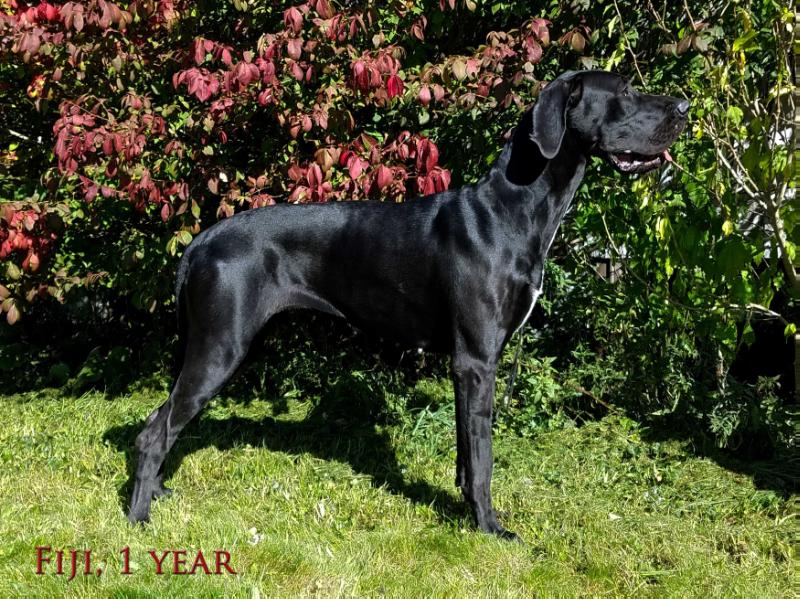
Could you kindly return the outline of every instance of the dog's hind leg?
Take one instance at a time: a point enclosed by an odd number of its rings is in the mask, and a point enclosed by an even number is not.
[[[261,303],[251,299],[247,289],[226,283],[224,275],[218,269],[215,276],[202,275],[195,288],[196,293],[190,290],[188,294],[188,320],[186,345],[183,366],[168,400],[148,417],[144,428],[136,439],[138,459],[128,518],[133,523],[149,520],[150,505],[153,498],[165,494],[161,471],[167,455],[181,431],[222,387],[233,374],[246,356],[252,339],[266,321],[268,316],[255,317],[249,307]]]

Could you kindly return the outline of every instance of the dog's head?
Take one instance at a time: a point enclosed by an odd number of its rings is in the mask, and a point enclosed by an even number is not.
[[[541,93],[533,109],[531,138],[547,160],[556,156],[566,135],[573,136],[587,154],[597,155],[607,160],[623,173],[642,173],[661,166],[669,157],[667,149],[685,127],[689,106],[688,100],[665,96],[643,94],[634,90],[627,79],[618,75],[602,71],[567,72],[547,85]]]

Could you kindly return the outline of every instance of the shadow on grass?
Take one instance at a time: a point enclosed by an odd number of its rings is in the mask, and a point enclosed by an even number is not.
[[[800,493],[800,452],[798,448],[781,445],[775,446],[766,436],[752,435],[743,440],[736,451],[721,449],[715,446],[711,438],[702,434],[698,426],[689,426],[678,419],[666,418],[660,421],[648,421],[642,431],[642,439],[650,443],[674,440],[690,443],[688,450],[694,456],[710,459],[724,469],[750,477],[757,489],[773,491],[786,501],[793,494]]]
[[[171,478],[180,466],[185,457],[201,449],[213,446],[222,451],[247,444],[295,455],[310,454],[323,459],[349,463],[355,472],[370,476],[374,487],[383,488],[394,494],[401,495],[416,503],[430,506],[442,522],[451,522],[470,516],[466,506],[451,493],[420,480],[407,480],[403,473],[403,466],[398,461],[388,433],[377,428],[375,416],[365,415],[359,400],[354,407],[344,400],[342,390],[361,396],[366,390],[362,381],[349,378],[325,393],[303,421],[283,421],[271,417],[255,420],[235,416],[219,419],[202,415],[187,426],[179,437],[168,457],[164,469],[164,480],[167,487]],[[145,424],[141,422],[110,428],[103,437],[126,455],[128,481],[119,488],[120,501],[126,513],[133,487],[136,464],[134,440]]]

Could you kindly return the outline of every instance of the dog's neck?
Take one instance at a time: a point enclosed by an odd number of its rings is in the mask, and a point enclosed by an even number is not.
[[[506,145],[492,169],[478,184],[478,189],[485,186],[491,189],[492,193],[477,196],[499,198],[506,219],[516,232],[525,236],[531,265],[542,264],[584,175],[587,158],[579,142],[567,130],[558,153],[553,159],[547,160],[541,153],[536,143],[530,137],[531,123],[530,110],[523,118],[512,139]],[[535,279],[540,279],[541,273],[533,273]]]
[[[550,201],[571,200],[583,174],[586,162],[586,150],[568,129],[565,133],[557,155],[549,160],[543,156],[538,146],[529,135],[532,130],[532,111],[528,110],[523,116],[513,135],[490,172],[488,177],[495,179],[494,183],[506,183],[508,187],[516,187],[517,191],[524,194],[526,190],[547,191],[544,195],[537,193],[537,199],[547,197]],[[574,188],[568,198],[563,198],[565,191],[572,187],[575,182]],[[537,185],[543,181],[547,184],[546,190]],[[578,181],[572,181],[576,176]]]

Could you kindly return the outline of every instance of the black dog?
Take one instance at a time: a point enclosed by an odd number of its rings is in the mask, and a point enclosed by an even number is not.
[[[273,314],[292,308],[309,308],[348,319],[354,325],[411,346],[451,354],[456,398],[457,482],[482,531],[513,538],[498,522],[490,496],[492,464],[491,426],[496,367],[505,343],[530,315],[541,289],[546,254],[583,176],[588,156],[601,155],[623,173],[640,173],[659,167],[668,156],[666,149],[684,127],[689,106],[687,100],[636,93],[625,78],[604,72],[568,72],[546,86],[534,107],[526,113],[496,164],[477,184],[400,204],[364,202],[278,206],[242,212],[200,233],[187,250],[178,268],[177,289],[180,334],[185,347],[183,366],[167,402],[150,415],[136,441],[139,457],[129,515],[131,523],[148,520],[152,498],[164,494],[161,468],[179,433],[219,390],[242,362],[255,335]]]

